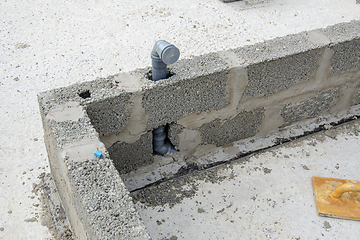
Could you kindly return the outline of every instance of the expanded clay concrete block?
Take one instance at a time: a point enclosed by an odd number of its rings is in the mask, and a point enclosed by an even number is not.
[[[138,89],[143,77],[143,76],[134,72],[129,73],[121,73],[114,76],[111,76],[105,79],[100,79],[93,82],[94,83],[103,82],[107,83],[105,87],[100,85],[98,87],[92,84],[90,89],[92,94],[91,98],[86,99],[86,110],[96,130],[103,135],[111,134],[120,132],[125,127],[131,112],[131,98]]]
[[[339,43],[348,41],[352,39],[355,39],[359,37],[360,30],[360,26],[359,21],[352,21],[350,22],[344,23],[340,23],[326,28],[315,30],[319,32],[320,32],[326,36],[333,45]]]
[[[245,111],[241,112],[233,118],[226,120],[222,122],[218,119],[206,124],[202,125],[199,129],[203,143],[212,144],[216,144],[216,146],[220,146],[239,140],[251,137],[255,135],[258,129],[262,123],[262,118],[263,120],[265,108],[259,108],[252,111]]]
[[[247,69],[249,82],[243,94],[243,98],[248,97],[253,97],[260,94],[264,94],[266,96],[270,95],[278,91],[286,88],[296,82],[307,80],[315,70],[317,67],[317,61],[323,49],[317,49],[310,51],[304,52],[297,54],[288,56],[274,60],[261,62],[263,63],[250,65]]]
[[[180,140],[179,135],[182,131],[184,128],[184,127],[178,124],[174,123],[170,124],[169,123],[168,133],[168,137],[172,144],[177,148],[178,145],[179,147]]]
[[[93,125],[97,131],[103,134],[107,134],[116,133],[122,130],[125,126],[130,114],[129,110],[127,108],[129,101],[130,97],[130,93],[125,93],[115,97],[108,98],[102,101],[95,102],[89,105],[86,110],[90,118]]]
[[[332,69],[332,74],[333,74],[350,70],[355,69],[360,69],[360,39],[349,41],[348,41],[341,43],[335,45],[330,48],[334,51],[334,57],[333,55],[331,63]]]
[[[212,74],[201,77],[195,78],[190,81],[186,81],[178,82],[174,84],[165,86],[160,86],[155,89],[149,90],[144,92],[143,100],[144,100],[143,104],[146,110],[149,114],[148,129],[155,128],[160,125],[175,122],[181,117],[189,113],[200,112],[212,109],[219,109],[227,105],[228,103],[226,99],[226,79],[227,71]]]
[[[112,162],[104,146],[99,140],[99,135],[91,124],[90,120],[80,102],[71,101],[63,104],[63,98],[54,99],[53,94],[59,95],[57,91],[39,94],[40,110],[44,126],[44,138],[48,153],[52,176],[57,187],[63,207],[70,222],[72,231],[77,239],[150,239],[135,209],[129,193]],[[92,154],[99,149],[103,154],[103,158],[97,158]]]
[[[282,104],[281,115],[286,123],[291,123],[307,118],[320,116],[323,113],[327,112],[330,108],[333,101],[338,95],[339,91],[338,89],[332,89],[325,92],[320,93],[315,97],[309,98],[308,100],[294,104],[288,103]]]
[[[100,159],[93,158],[80,162],[74,162],[69,165],[70,170],[69,173],[73,180],[77,191],[80,196],[83,203],[94,232],[94,237],[88,237],[88,239],[150,239],[133,204],[132,200],[117,171],[113,165],[110,158],[105,157]]]
[[[118,142],[108,148],[109,153],[112,160],[115,166],[118,170],[120,174],[125,174],[130,172],[140,167],[141,166],[151,164],[153,155],[152,136],[152,132],[150,131],[142,135],[139,140],[133,143]]]
[[[147,129],[149,130],[165,124],[175,122],[183,116],[190,113],[206,111],[212,109],[219,109],[227,105],[226,94],[226,84],[228,71],[228,67],[224,61],[216,54],[212,54],[179,61],[170,68],[174,75],[168,79],[156,82],[153,87],[143,91],[143,105],[147,113],[149,113],[149,117]]]

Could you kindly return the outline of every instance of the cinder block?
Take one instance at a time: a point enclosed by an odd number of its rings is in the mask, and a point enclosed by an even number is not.
[[[284,119],[285,123],[292,123],[306,118],[315,117],[320,115],[328,111],[333,101],[338,95],[339,92],[338,89],[332,89],[325,92],[320,93],[315,97],[309,98],[308,100],[294,104],[288,103],[282,104],[281,114]]]
[[[160,86],[155,88],[146,90],[143,94],[143,105],[146,111],[149,115],[148,125],[148,129],[152,129],[165,124],[175,122],[180,118],[189,113],[200,112],[212,109],[220,109],[229,104],[226,99],[226,84],[228,71],[220,71],[222,72],[195,78],[189,81],[184,81],[178,82],[164,86]]]
[[[247,68],[248,74],[249,82],[242,97],[244,98],[249,97],[253,97],[262,94],[268,96],[280,90],[285,89],[293,83],[309,79],[317,67],[317,61],[323,49],[317,49],[308,51],[293,55],[284,57],[278,59],[267,61],[257,64],[252,65]]]
[[[79,195],[78,203],[84,205],[84,211],[80,220],[82,223],[89,221],[87,228],[87,233],[86,237],[77,235],[78,239],[150,239],[140,218],[133,204],[132,200],[117,171],[114,167],[110,158],[108,156],[100,159],[93,158],[83,162],[72,162],[69,173],[73,186],[72,190],[76,190],[76,195]],[[76,211],[81,211],[81,207],[77,207],[75,212],[70,212],[74,215]]]
[[[63,90],[61,96],[68,94],[66,98],[72,100],[67,103],[63,103],[64,98],[56,99],[59,101],[49,102],[54,95],[48,93],[39,95],[39,102],[44,128],[44,138],[48,153],[52,177],[56,185],[64,209],[71,225],[73,232],[78,239],[116,239],[120,238],[131,239],[149,239],[149,236],[135,208],[127,190],[105,147],[99,140],[99,134],[93,126],[83,106],[78,102],[73,101],[77,97],[71,98],[70,91]],[[103,154],[102,159],[94,156],[94,150],[100,150]],[[60,91],[55,91],[58,96]]]
[[[102,134],[108,134],[117,133],[121,131],[125,126],[128,119],[130,115],[130,109],[127,109],[131,93],[122,93],[120,95],[91,103],[86,108],[87,113],[91,120],[91,122],[97,131]]]
[[[201,126],[199,130],[201,134],[202,142],[208,144],[216,144],[216,146],[226,145],[227,144],[239,140],[251,137],[255,135],[262,122],[264,115],[265,108],[259,108],[252,111],[245,111],[241,112],[233,118],[225,120],[223,122],[218,119],[212,121]]]
[[[174,123],[170,124],[169,123],[168,133],[168,137],[169,139],[176,149],[177,149],[180,143],[180,140],[179,135],[182,131],[184,128],[184,127],[178,124]]]
[[[355,39],[353,40],[340,43],[333,46],[331,48],[334,52],[334,54],[331,61],[332,70],[332,74],[342,72],[354,69],[360,69],[360,39]]]
[[[111,160],[112,159],[115,166],[118,170],[120,174],[125,174],[137,169],[142,166],[152,163],[153,152],[152,141],[152,132],[150,131],[142,135],[139,140],[133,143],[118,142],[114,144],[110,147],[108,149]]]

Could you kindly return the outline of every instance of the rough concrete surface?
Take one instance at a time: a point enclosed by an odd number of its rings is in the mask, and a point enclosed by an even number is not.
[[[150,234],[153,239],[302,239],[358,239],[360,232],[360,221],[321,217],[317,215],[316,205],[311,180],[311,176],[319,176],[341,178],[353,180],[359,179],[357,154],[360,142],[359,135],[360,123],[358,120],[337,128],[333,128],[314,135],[231,162],[205,171],[195,172],[134,193],[137,208]]]
[[[251,112],[247,112],[245,111],[240,113],[230,120],[227,121],[222,125],[219,119],[217,119],[209,123],[202,125],[199,129],[201,133],[203,142],[209,144],[214,144],[217,146],[225,145],[238,140],[243,139],[254,136],[258,129],[261,124],[262,120],[264,116],[264,108],[258,108]],[[234,129],[234,126],[238,126],[239,127]]]
[[[147,165],[151,163],[153,149],[151,143],[150,145],[147,143],[152,142],[152,132],[148,132],[141,136],[139,140],[132,144],[121,142],[115,144],[108,148],[109,153],[110,157],[113,161],[115,166],[119,171],[120,174],[128,173],[135,169],[136,169],[143,165]],[[148,158],[148,161],[144,160]],[[136,151],[133,150],[136,149]]]
[[[338,61],[332,61],[336,47],[343,44],[355,52],[359,32],[351,28],[359,22],[354,21],[339,26],[349,25],[341,41],[324,47],[322,42],[313,47],[313,40],[304,40],[302,55],[295,51],[289,56],[279,57],[263,52],[263,62],[256,60],[250,66],[263,66],[262,62],[270,63],[263,77],[255,77],[259,83],[270,76],[270,84],[257,84],[255,89],[268,93],[264,95],[253,89],[255,96],[243,97],[243,94],[254,79],[249,69],[249,63],[236,65],[236,59],[232,50],[198,56],[200,73],[193,74],[191,68],[174,66],[170,70],[171,75],[168,79],[156,82],[149,81],[146,68],[124,74],[120,74],[106,78],[40,93],[38,97],[45,133],[45,142],[50,162],[51,172],[75,236],[81,239],[125,237],[131,239],[148,238],[145,226],[131,203],[128,190],[135,191],[149,184],[156,184],[160,181],[168,181],[165,186],[172,188],[177,185],[171,180],[196,170],[206,169],[244,155],[291,140],[314,130],[325,129],[325,124],[333,126],[346,120],[356,119],[360,114],[358,105],[352,106],[360,80],[359,63],[356,55],[350,55],[348,65]],[[179,154],[158,159],[151,154],[152,144],[149,126],[158,126],[172,120],[179,125],[181,130],[178,134]],[[286,43],[289,39],[301,39],[305,36],[310,36],[308,32],[267,41],[248,47],[254,53],[262,45],[275,46],[286,42],[285,48],[296,49],[296,42]],[[105,162],[90,155],[95,149],[104,152]],[[183,66],[193,66],[194,59],[180,61]],[[226,99],[226,105],[219,108],[215,99]],[[245,141],[252,150],[241,150],[241,140]],[[339,63],[343,71],[331,74],[332,66],[336,68]],[[122,115],[121,110],[130,113],[124,125]],[[149,199],[162,199],[163,195],[159,192]],[[108,125],[101,122],[114,122],[109,136]],[[301,69],[310,69],[314,70],[302,76]],[[337,25],[326,28],[338,33]],[[136,81],[134,85],[128,84],[123,88],[121,83]],[[310,60],[315,52],[316,61],[306,61],[309,55]],[[296,62],[296,66],[290,68],[287,61]],[[208,101],[202,101],[208,95],[214,96]],[[222,62],[221,58],[226,59],[231,67]],[[152,101],[150,96],[157,97],[157,101]],[[163,116],[159,118],[148,117],[157,115]],[[282,86],[288,80],[289,86]],[[284,129],[289,135],[285,138]],[[338,50],[335,54],[344,54]],[[176,94],[175,98],[166,98]],[[246,63],[249,56],[244,56]],[[332,37],[322,34],[321,37]],[[112,131],[118,128],[118,133]],[[297,69],[300,75],[296,75]],[[169,124],[170,128],[175,124]]]
[[[249,82],[242,97],[252,97],[263,93],[266,96],[270,95],[293,84],[293,82],[302,81],[308,79],[315,70],[317,66],[316,63],[323,49],[317,49],[309,54],[309,52],[301,53],[282,58],[277,61],[267,61],[257,65],[248,66],[248,74]],[[277,45],[281,45],[278,42]]]
[[[69,2],[47,1],[4,1],[0,3],[0,50],[1,54],[0,83],[2,93],[0,99],[0,118],[1,122],[0,153],[0,239],[50,239],[51,235],[40,219],[41,206],[37,196],[31,192],[34,184],[40,183],[39,175],[45,172],[49,173],[47,154],[45,150],[42,126],[36,96],[38,92],[94,79],[149,66],[150,62],[149,53],[155,41],[165,39],[173,43],[181,49],[181,58],[187,58],[202,54],[231,48],[255,43],[281,36],[321,28],[338,23],[359,19],[360,5],[352,1],[258,1],[253,4],[249,1],[244,1],[224,4],[219,1],[182,1],[178,2],[158,1],[123,1],[113,2],[109,1]],[[342,37],[335,35],[332,39],[337,39]],[[327,220],[326,228],[332,223]]]
[[[296,104],[295,107],[292,103],[283,104],[282,108],[281,113],[286,123],[290,123],[306,118],[314,117],[324,112],[329,109],[331,105],[333,100],[338,94],[338,90],[336,89],[320,93],[315,97],[313,97],[305,101]]]

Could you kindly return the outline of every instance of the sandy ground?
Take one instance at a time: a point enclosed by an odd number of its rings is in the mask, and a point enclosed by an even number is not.
[[[354,0],[340,0],[336,1],[312,0],[299,1],[293,0],[276,0],[260,1],[252,0],[225,4],[217,0],[202,1],[198,0],[170,1],[160,0],[108,1],[95,0],[91,1],[43,1],[8,0],[0,2],[0,88],[3,92],[0,96],[0,191],[0,239],[47,239],[52,238],[46,227],[42,226],[39,215],[41,211],[38,198],[32,191],[33,185],[38,183],[40,174],[49,172],[47,156],[43,140],[43,131],[36,96],[38,92],[110,75],[150,65],[150,50],[157,40],[164,39],[175,44],[181,50],[181,58],[232,48],[294,33],[323,27],[360,18],[360,5]]]

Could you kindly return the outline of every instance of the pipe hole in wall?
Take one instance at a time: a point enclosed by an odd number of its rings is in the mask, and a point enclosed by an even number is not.
[[[165,78],[169,78],[175,75],[176,74],[168,69],[167,70],[167,77]],[[152,70],[150,70],[150,71],[146,73],[146,77],[148,80],[152,80]]]
[[[78,93],[79,96],[84,99],[92,97],[91,96],[91,94],[89,90],[88,90]]]
[[[158,128],[159,130],[162,126],[165,134],[163,140],[159,140],[163,142],[159,145],[162,147],[168,149],[164,152],[158,152],[154,149],[157,147],[155,146],[160,144],[155,144],[155,139],[156,137],[153,138],[153,155],[163,155],[167,153],[175,153],[179,151],[177,149],[176,151],[174,144],[173,144],[168,136],[169,136],[169,124],[165,124],[167,125],[161,126]],[[154,134],[153,136],[157,135],[157,137],[161,137],[160,138],[162,137],[153,132]]]

